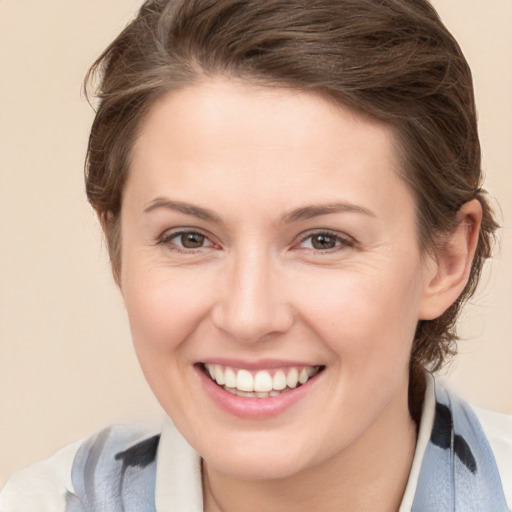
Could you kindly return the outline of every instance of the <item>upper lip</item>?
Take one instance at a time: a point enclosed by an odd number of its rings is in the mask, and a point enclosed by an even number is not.
[[[257,370],[275,369],[291,367],[306,367],[325,366],[318,363],[284,359],[267,359],[251,360],[216,357],[213,358],[209,358],[199,361],[203,364],[215,364],[238,369]]]

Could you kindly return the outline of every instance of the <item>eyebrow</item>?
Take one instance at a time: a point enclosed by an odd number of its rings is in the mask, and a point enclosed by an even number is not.
[[[284,215],[282,219],[282,223],[287,224],[309,219],[319,216],[337,213],[349,212],[362,214],[372,217],[376,217],[375,213],[368,209],[359,205],[341,202],[319,205],[312,205],[298,208]],[[220,216],[208,209],[185,202],[171,200],[163,197],[158,197],[150,202],[144,210],[145,215],[146,214],[158,209],[166,209],[193,216],[205,221],[221,224],[224,223]]]
[[[366,215],[372,217],[376,217],[375,213],[368,209],[361,206],[343,202],[338,202],[336,203],[331,203],[323,205],[314,205],[302,207],[288,213],[282,218],[283,223],[287,224],[316,217],[335,213],[350,212]]]
[[[222,219],[212,211],[189,203],[171,200],[159,197],[150,202],[148,206],[144,209],[144,213],[146,214],[158,209],[166,209],[193,216],[205,221],[217,223],[222,223]]]

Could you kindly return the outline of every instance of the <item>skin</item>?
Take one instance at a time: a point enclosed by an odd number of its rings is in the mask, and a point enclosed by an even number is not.
[[[389,127],[326,101],[318,95],[218,79],[171,92],[156,103],[143,123],[134,148],[129,177],[123,197],[121,286],[138,358],[153,392],[182,433],[203,458],[205,511],[397,510],[406,485],[416,441],[416,426],[408,414],[407,400],[409,355],[417,320],[437,317],[453,302],[463,288],[476,242],[480,212],[478,203],[470,202],[461,210],[459,227],[447,240],[444,250],[432,257],[421,253],[417,241],[414,198],[401,177]],[[197,363],[220,357],[255,363],[267,359],[326,366],[302,399],[278,416],[264,419],[240,418],[221,409],[210,397],[198,377]],[[196,249],[182,247],[182,231],[203,234],[204,244]],[[327,250],[315,249],[319,233],[329,233]],[[311,206],[323,206],[305,215],[296,214]],[[189,207],[209,210],[210,219]]]

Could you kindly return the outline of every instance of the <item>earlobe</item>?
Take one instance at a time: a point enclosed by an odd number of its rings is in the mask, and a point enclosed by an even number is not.
[[[482,216],[482,207],[478,200],[474,199],[462,205],[457,216],[457,224],[455,230],[447,235],[440,247],[436,250],[429,263],[425,282],[425,286],[419,314],[419,320],[432,320],[442,315],[455,301],[463,291],[468,281],[472,263],[477,246]]]

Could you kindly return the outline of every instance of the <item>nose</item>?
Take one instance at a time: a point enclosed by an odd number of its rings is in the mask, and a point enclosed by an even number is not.
[[[235,258],[230,262],[229,270],[220,281],[219,298],[213,309],[212,315],[215,326],[237,341],[243,343],[252,343],[270,339],[289,330],[292,326],[294,317],[292,308],[287,298],[284,284],[284,278],[279,266],[272,262],[272,258],[260,253],[245,254]]]

